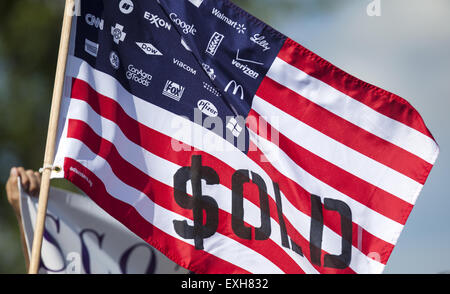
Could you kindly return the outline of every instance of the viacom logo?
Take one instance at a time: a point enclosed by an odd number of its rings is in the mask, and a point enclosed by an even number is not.
[[[211,37],[207,46],[206,53],[211,54],[209,55],[214,56],[216,53],[224,38],[224,35],[221,34],[217,32],[215,32]]]
[[[200,7],[200,6],[203,2],[205,0],[190,0],[188,1],[194,5],[194,6],[199,7]]]

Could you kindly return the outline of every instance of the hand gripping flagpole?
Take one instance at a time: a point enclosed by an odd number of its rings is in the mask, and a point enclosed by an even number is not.
[[[28,274],[37,274],[40,263],[41,251],[45,222],[50,184],[50,179],[54,158],[58,124],[63,88],[69,45],[71,27],[72,23],[72,19],[75,9],[75,0],[66,0],[60,43],[53,93],[50,114],[49,123],[44,160],[39,198],[38,209],[34,235],[29,269]]]

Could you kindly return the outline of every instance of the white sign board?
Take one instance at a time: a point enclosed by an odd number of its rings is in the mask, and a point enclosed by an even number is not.
[[[150,246],[120,223],[105,212],[86,196],[69,192],[51,187],[49,198],[41,256],[41,265],[38,273],[85,274],[185,274],[189,272],[170,260],[157,250]],[[38,204],[38,198],[30,196],[19,187],[20,192],[22,221],[28,251],[30,256]]]

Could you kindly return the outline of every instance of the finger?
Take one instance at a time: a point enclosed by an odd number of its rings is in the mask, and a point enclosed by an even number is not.
[[[39,185],[33,170],[27,170],[26,173],[28,177],[29,181],[29,186],[28,191],[30,195],[35,196],[36,196],[38,191],[39,191]]]
[[[16,213],[18,212],[19,208],[18,204],[19,198],[19,191],[18,182],[19,172],[17,168],[13,167],[10,171],[10,176],[7,182],[6,186],[7,198],[9,203],[13,208]]]
[[[41,181],[41,174],[39,172],[35,171],[34,170],[34,174],[37,181],[40,187]]]
[[[19,175],[21,179],[21,183],[23,187],[27,192],[29,187],[30,181],[26,172],[25,173],[25,169],[22,167],[18,167],[17,170]]]
[[[10,171],[10,176],[6,184],[6,188],[8,195],[12,193],[14,189],[18,189],[17,183],[18,179],[18,171],[16,167],[12,167]]]

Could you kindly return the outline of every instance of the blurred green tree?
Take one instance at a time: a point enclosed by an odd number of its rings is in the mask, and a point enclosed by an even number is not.
[[[62,18],[62,7],[63,1],[25,0],[17,1],[0,1],[0,8],[0,164],[0,183],[4,187],[9,174],[10,166],[24,166],[30,168],[37,169],[42,162],[54,73],[55,69],[59,35]],[[7,202],[4,188],[2,188],[0,203],[0,224],[1,228],[0,239],[0,273],[21,273],[25,270],[16,220]]]

